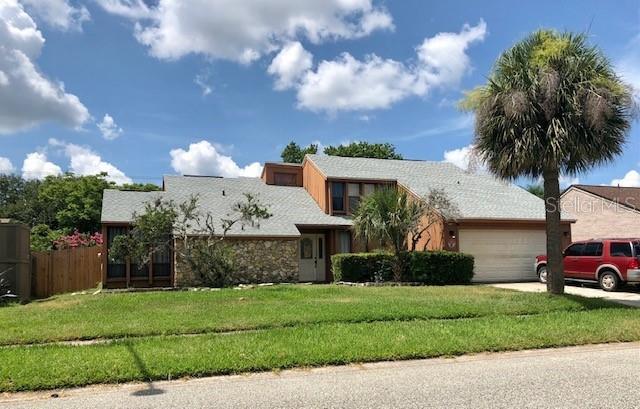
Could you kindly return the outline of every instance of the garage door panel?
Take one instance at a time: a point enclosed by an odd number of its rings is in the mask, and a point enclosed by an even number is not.
[[[545,253],[546,245],[545,230],[534,230],[528,229],[520,230],[502,229],[460,229],[459,233],[460,247],[461,252],[473,255],[475,259],[475,268],[474,281],[480,282],[532,280],[536,278],[532,268],[536,255]]]

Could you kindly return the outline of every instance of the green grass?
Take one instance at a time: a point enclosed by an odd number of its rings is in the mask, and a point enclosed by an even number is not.
[[[140,293],[63,296],[27,305],[0,308],[0,338],[6,346],[0,348],[0,392],[45,389],[138,380],[142,381],[334,364],[458,355],[468,353],[640,340],[640,311],[604,301],[570,296],[552,297],[545,294],[520,293],[486,287],[398,287],[278,286],[241,291]],[[96,337],[117,339],[86,345],[17,345],[21,343],[66,339],[90,339]],[[192,336],[183,333],[201,333]]]
[[[214,292],[161,292],[72,295],[60,296],[23,306],[17,305],[0,308],[0,345],[26,344],[68,340],[178,334],[190,334],[285,327],[307,324],[347,322],[351,323],[399,320],[461,318],[507,315],[540,314],[555,311],[576,311],[612,307],[603,300],[567,296],[563,297],[551,297],[546,294],[526,294],[482,286],[416,287],[289,286],[262,287],[243,291],[230,289]]]

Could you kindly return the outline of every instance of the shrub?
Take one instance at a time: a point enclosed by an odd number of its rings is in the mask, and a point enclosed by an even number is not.
[[[388,281],[392,279],[393,275],[393,270],[394,256],[390,253],[344,253],[333,255],[331,258],[334,281],[361,282]]]
[[[461,253],[442,251],[429,251],[427,252],[411,252],[406,254],[407,271],[403,271],[402,282],[415,282],[432,285],[459,284],[470,284],[473,274],[474,260],[473,256]],[[332,269],[335,281],[360,282],[370,282],[391,281],[393,277],[394,254],[388,253],[345,253],[332,256]]]
[[[409,271],[406,273],[405,280],[435,285],[454,284],[466,284],[470,283],[473,276],[474,260],[473,256],[461,253],[445,251],[428,251],[426,252],[413,252],[409,254]]]

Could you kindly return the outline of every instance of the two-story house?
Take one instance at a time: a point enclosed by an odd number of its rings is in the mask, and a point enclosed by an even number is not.
[[[468,173],[450,163],[406,160],[390,160],[313,155],[307,155],[302,164],[266,163],[261,178],[227,178],[200,176],[164,176],[162,192],[134,192],[105,189],[102,216],[105,255],[115,236],[127,232],[134,214],[144,211],[144,204],[159,197],[179,203],[197,194],[202,212],[208,212],[218,219],[226,216],[245,193],[254,193],[268,207],[273,216],[254,227],[234,228],[228,235],[228,241],[235,251],[237,267],[253,282],[325,282],[331,280],[330,255],[343,252],[364,251],[369,245],[353,239],[351,214],[363,198],[380,187],[389,186],[404,190],[416,200],[426,197],[432,189],[442,190],[457,209],[456,219],[436,222],[418,245],[418,249],[461,251],[475,256],[475,281],[507,281],[536,279],[531,267],[535,256],[545,252],[544,204],[542,200],[519,187],[498,180],[488,175]],[[191,278],[174,254],[157,254],[150,266],[140,268],[125,260],[117,261],[104,257],[104,281],[107,287],[130,286],[181,286],[190,284]],[[568,244],[571,239],[570,221],[563,221],[564,239]]]

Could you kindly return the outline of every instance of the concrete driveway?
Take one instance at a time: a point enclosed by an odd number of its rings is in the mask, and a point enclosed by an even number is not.
[[[640,290],[636,288],[632,290],[625,288],[621,291],[611,292],[606,292],[596,287],[584,287],[579,284],[567,283],[565,286],[565,293],[591,298],[602,298],[623,304],[635,307],[640,307]],[[547,287],[543,284],[538,282],[528,282],[526,283],[506,283],[492,284],[493,287],[529,292],[545,292]]]
[[[476,409],[503,408],[614,408],[618,409],[637,408],[640,401],[640,343],[629,343],[474,355],[451,358],[378,363],[229,376],[115,386],[98,386],[57,392],[57,398],[50,398],[51,392],[0,396],[0,409],[6,409],[163,408],[221,408],[228,409],[251,408],[283,409],[314,408],[344,408],[359,409],[382,408],[472,408]]]

